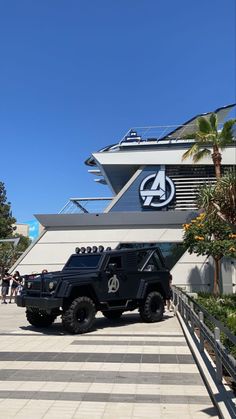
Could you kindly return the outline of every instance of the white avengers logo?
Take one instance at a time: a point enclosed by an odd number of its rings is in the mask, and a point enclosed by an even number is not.
[[[169,177],[165,176],[165,169],[160,169],[156,174],[152,174],[146,177],[142,182],[140,186],[140,195],[143,201],[143,207],[163,207],[167,205],[173,199],[175,191],[174,185],[172,181]],[[150,181],[153,180],[153,182]]]
[[[109,279],[108,284],[108,293],[114,293],[118,291],[119,287],[119,281],[116,275],[115,274]]]

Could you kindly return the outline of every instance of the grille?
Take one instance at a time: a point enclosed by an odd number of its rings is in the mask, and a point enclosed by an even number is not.
[[[170,177],[175,185],[176,191],[175,198],[168,207],[169,210],[193,210],[197,209],[196,200],[198,194],[199,188],[205,184],[214,184],[216,181],[214,167],[212,166],[200,166],[187,165],[183,166],[166,166],[166,175]],[[223,174],[234,166],[222,166],[222,174]]]

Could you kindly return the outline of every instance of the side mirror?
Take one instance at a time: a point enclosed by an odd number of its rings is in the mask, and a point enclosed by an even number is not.
[[[115,263],[111,263],[108,265],[108,269],[111,273],[115,273],[117,269],[117,264]]]

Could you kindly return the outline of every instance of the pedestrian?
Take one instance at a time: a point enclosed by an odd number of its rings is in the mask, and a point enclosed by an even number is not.
[[[171,288],[172,282],[172,278],[170,281],[170,289],[166,299],[166,305],[167,311],[172,311],[173,303],[173,292]]]
[[[7,304],[6,297],[9,291],[10,281],[12,278],[13,277],[9,274],[7,269],[5,269],[2,279],[2,287],[1,291],[2,295],[2,304]]]
[[[48,273],[48,270],[47,269],[43,269],[42,272],[42,274]]]
[[[10,299],[9,303],[10,305],[12,299],[13,297],[15,302],[15,297],[17,296],[19,289],[22,283],[22,279],[20,275],[19,271],[15,271],[14,275],[12,277],[11,291],[10,295]]]

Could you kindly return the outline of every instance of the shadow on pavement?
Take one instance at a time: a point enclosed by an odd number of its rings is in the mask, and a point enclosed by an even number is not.
[[[121,318],[116,320],[110,320],[104,317],[99,317],[95,319],[94,324],[92,328],[88,333],[98,331],[96,330],[105,329],[109,327],[116,328],[127,326],[137,323],[143,323],[138,313],[132,313],[130,314],[123,314]],[[19,327],[22,331],[31,332],[35,335],[37,333],[45,335],[71,335],[71,334],[63,330],[62,323],[58,321],[53,324],[48,328],[37,328],[31,325],[25,326],[21,326]],[[168,320],[169,318],[174,316],[168,313],[165,314],[161,323]],[[26,334],[29,335],[29,333]]]

